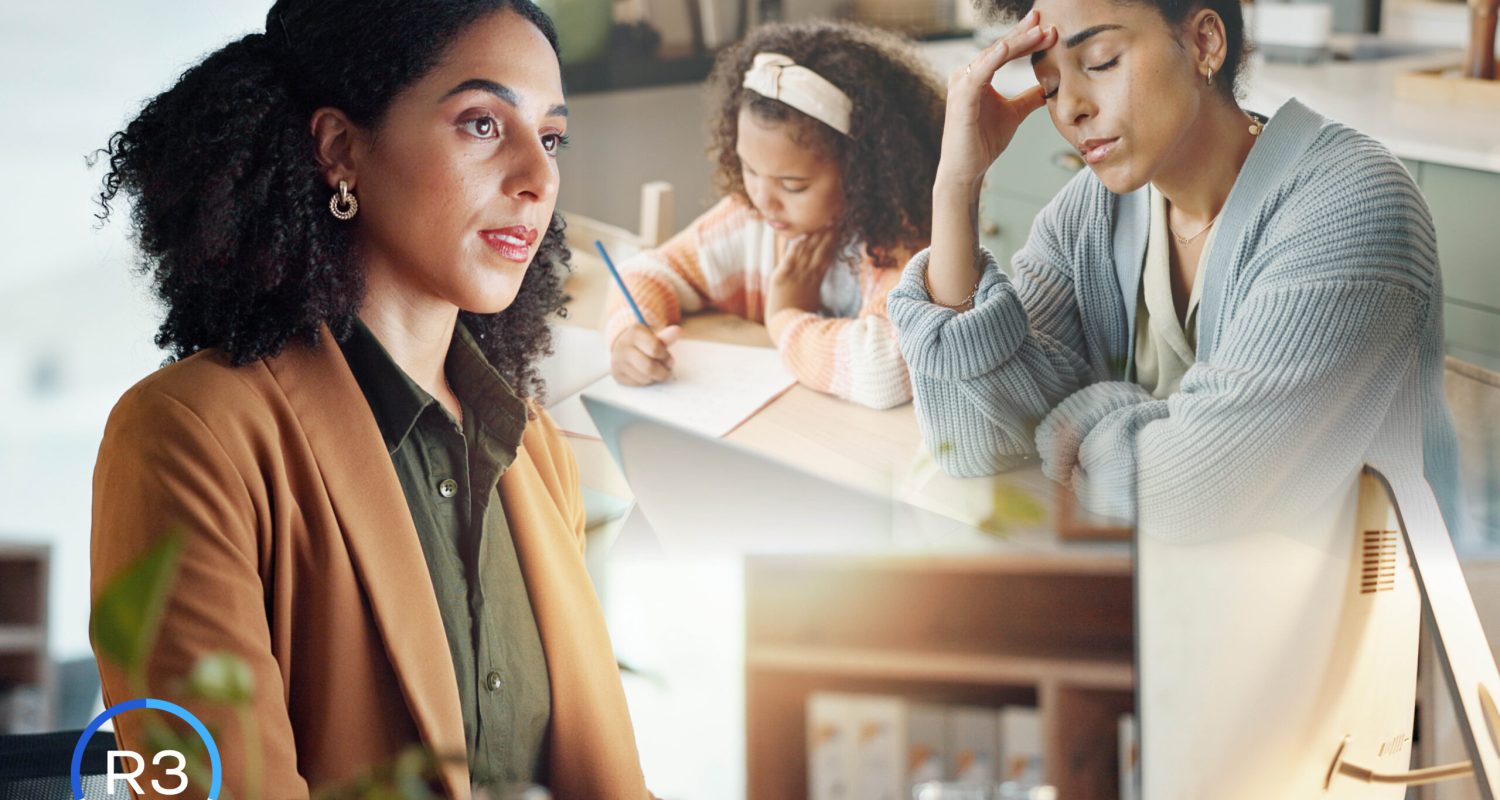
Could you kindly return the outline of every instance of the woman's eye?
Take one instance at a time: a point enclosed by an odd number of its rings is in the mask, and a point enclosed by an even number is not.
[[[547,134],[542,137],[543,146],[547,153],[551,154],[555,154],[564,149],[569,145],[570,141],[569,137],[564,134]]]
[[[803,185],[799,186],[790,186],[783,184],[781,189],[790,194],[799,194],[807,190],[807,186]]]
[[[465,129],[472,135],[480,139],[489,139],[496,138],[499,133],[499,124],[492,116],[484,116],[460,122],[460,127]]]
[[[1044,90],[1044,100],[1051,100],[1055,98],[1058,93],[1058,89],[1054,87],[1053,89],[1049,90]]]
[[[1089,71],[1098,72],[1109,70],[1118,64],[1119,60],[1119,56],[1116,56],[1105,63],[1087,68]]]

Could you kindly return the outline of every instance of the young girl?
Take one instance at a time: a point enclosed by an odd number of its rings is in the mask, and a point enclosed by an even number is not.
[[[670,344],[680,335],[676,324],[684,314],[711,309],[765,323],[788,367],[806,386],[874,408],[890,408],[911,399],[909,380],[884,303],[909,256],[927,243],[931,210],[930,199],[941,139],[943,104],[942,90],[903,39],[852,24],[814,23],[761,27],[721,54],[710,82],[721,99],[712,134],[723,200],[664,245],[622,264],[624,280],[656,334],[636,320],[621,296],[613,297],[604,326],[616,380],[646,386],[671,375]]]

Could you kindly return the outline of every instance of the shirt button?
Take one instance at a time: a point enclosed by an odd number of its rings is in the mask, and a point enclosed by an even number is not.
[[[457,493],[458,489],[458,485],[456,481],[452,479],[445,479],[439,483],[438,490],[442,497],[447,498],[453,498]]]
[[[498,691],[502,686],[503,682],[501,675],[497,672],[491,672],[486,676],[485,685],[490,692]]]

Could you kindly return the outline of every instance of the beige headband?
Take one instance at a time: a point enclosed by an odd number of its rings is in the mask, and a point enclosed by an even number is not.
[[[752,90],[763,96],[780,101],[824,123],[846,135],[850,135],[850,121],[853,105],[849,97],[837,87],[815,72],[796,63],[785,55],[764,52],[755,55],[752,67],[745,73],[742,86]]]

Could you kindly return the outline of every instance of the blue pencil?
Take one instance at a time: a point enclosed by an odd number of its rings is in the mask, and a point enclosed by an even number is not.
[[[603,259],[608,270],[627,301],[632,311],[640,324],[650,329],[651,327],[644,317],[642,313],[601,241],[596,240],[595,244],[598,251]]]

